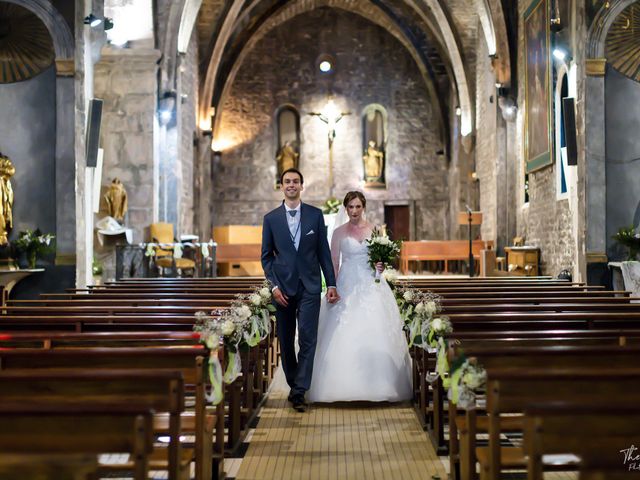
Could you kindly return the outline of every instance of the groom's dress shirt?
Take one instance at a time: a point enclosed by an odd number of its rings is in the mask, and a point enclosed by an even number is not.
[[[296,250],[298,250],[301,236],[301,230],[300,232],[301,222],[301,203],[299,203],[297,207],[293,209],[289,208],[285,203],[286,216],[290,234],[290,236],[294,244]]]

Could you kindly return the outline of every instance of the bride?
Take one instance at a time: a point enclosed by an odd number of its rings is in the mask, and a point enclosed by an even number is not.
[[[366,241],[370,236],[374,227],[363,218],[367,200],[361,192],[353,191],[346,194],[343,202],[348,218],[347,223],[339,224],[337,219],[331,242],[332,258],[337,280],[337,289],[342,299],[333,305],[323,299],[320,312],[317,344],[311,385],[308,395],[311,402],[362,401],[401,401],[412,397],[411,366],[406,339],[402,330],[402,322],[393,293],[383,278],[380,283],[375,283],[373,271],[368,263],[368,253]],[[378,263],[377,270],[381,272],[383,265]]]

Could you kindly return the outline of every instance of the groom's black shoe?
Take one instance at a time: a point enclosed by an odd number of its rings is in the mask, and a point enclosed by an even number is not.
[[[305,412],[307,408],[307,406],[305,402],[304,395],[300,394],[292,394],[294,395],[290,395],[292,405],[294,409],[295,410],[299,412]]]

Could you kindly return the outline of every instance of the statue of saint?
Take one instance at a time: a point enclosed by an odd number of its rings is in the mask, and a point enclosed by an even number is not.
[[[4,155],[0,152],[0,245],[6,245],[8,242],[8,231],[13,227],[12,216],[12,209],[14,197],[10,179],[15,173],[15,168],[9,158]]]
[[[381,182],[382,178],[384,159],[384,153],[379,149],[377,147],[375,142],[371,140],[363,157],[365,173],[365,180],[368,182]]]
[[[118,178],[114,178],[107,192],[104,197],[108,205],[109,215],[117,220],[117,221],[122,222],[126,213],[128,208],[127,193],[123,185]]]
[[[298,163],[299,153],[295,150],[290,141],[286,141],[278,153],[276,157],[278,170],[278,179],[283,172],[290,168],[298,168]]]

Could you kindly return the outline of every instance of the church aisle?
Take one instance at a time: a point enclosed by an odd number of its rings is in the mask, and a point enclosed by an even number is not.
[[[288,405],[286,398],[288,391],[281,370],[276,377],[268,399],[261,413],[260,420],[251,438],[249,447],[236,475],[230,475],[238,480],[261,479],[307,479],[311,480],[332,479],[389,479],[393,478],[416,479],[447,478],[443,464],[434,451],[409,404],[395,405],[387,404],[372,406],[368,404],[334,406],[330,405],[313,406],[304,414],[296,412]]]

